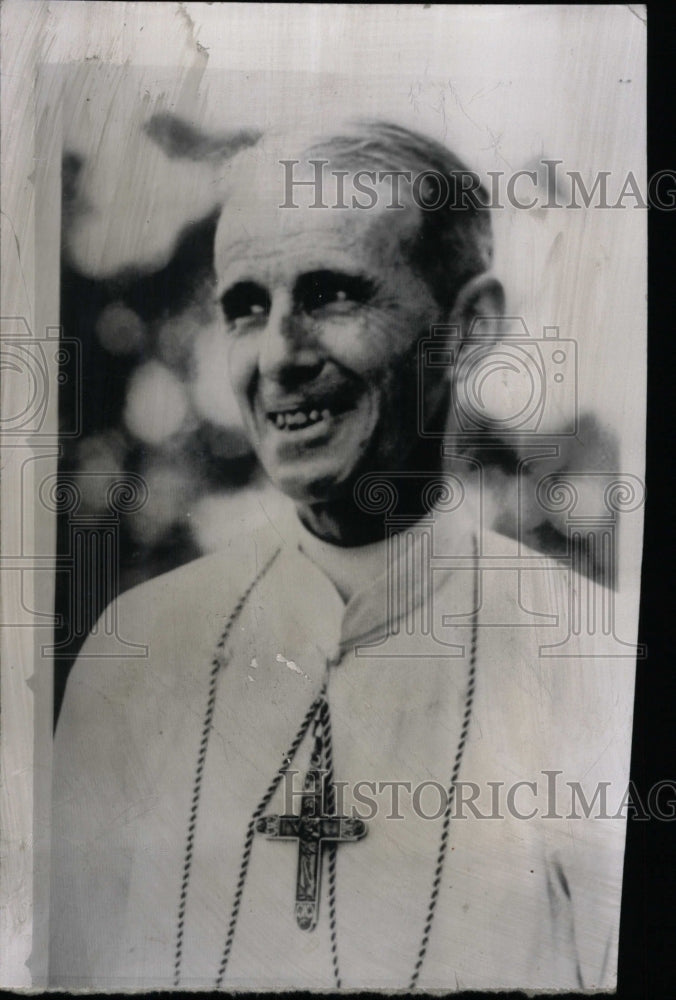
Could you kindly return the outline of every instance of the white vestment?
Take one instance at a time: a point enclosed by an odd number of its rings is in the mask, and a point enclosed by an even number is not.
[[[243,535],[220,551],[135,588],[119,598],[117,619],[126,639],[147,645],[147,657],[118,658],[114,640],[99,629],[88,640],[72,672],[57,732],[54,786],[51,983],[73,989],[167,988],[174,982],[179,937],[181,987],[211,989],[217,977],[238,891],[240,902],[223,989],[335,989],[334,944],[344,989],[407,989],[418,960],[436,875],[439,893],[417,985],[426,990],[608,988],[615,983],[625,819],[616,812],[628,785],[634,661],[594,655],[571,639],[569,606],[581,590],[594,600],[595,587],[568,569],[491,532],[480,533],[480,572],[469,537],[449,515],[444,549],[444,516],[437,518],[434,541],[420,528],[356,556],[356,590],[333,584],[345,567],[345,552],[327,576],[320,552],[275,525]],[[246,835],[253,815],[291,748],[304,716],[326,681],[332,723],[334,779],[343,783],[344,810],[355,806],[354,792],[400,781],[398,811],[392,809],[392,785],[376,795],[365,839],[337,846],[334,939],[332,943],[325,860],[317,928],[302,931],[294,918],[298,845],[255,834],[242,879]],[[438,866],[443,821],[440,788],[448,789],[466,712],[475,592],[479,598],[474,697],[442,870]],[[193,828],[189,829],[215,649],[228,620]],[[569,782],[579,782],[589,801],[600,782],[608,782],[606,815],[572,806]],[[310,728],[292,759],[299,789],[314,742]],[[288,813],[288,784],[279,783],[263,815]],[[233,619],[233,610],[270,557],[275,557]],[[472,808],[472,782],[481,791]],[[178,932],[181,889],[186,890]]]

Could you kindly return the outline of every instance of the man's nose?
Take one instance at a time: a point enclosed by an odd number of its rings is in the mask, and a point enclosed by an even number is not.
[[[296,378],[305,379],[313,377],[323,367],[323,361],[318,344],[307,317],[300,315],[295,311],[292,296],[285,290],[279,289],[273,294],[270,310],[264,332],[258,358],[258,368],[262,376],[282,381]]]

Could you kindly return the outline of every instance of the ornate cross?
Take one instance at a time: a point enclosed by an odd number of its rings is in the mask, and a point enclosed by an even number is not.
[[[325,798],[332,798],[327,794],[328,774],[320,766],[321,762],[323,741],[321,736],[316,736],[315,747],[304,783],[299,815],[276,815],[259,818],[256,826],[257,832],[265,834],[268,839],[298,840],[298,861],[295,909],[296,920],[301,930],[312,931],[316,927],[319,910],[322,853],[324,843],[337,843],[356,842],[367,835],[366,823],[362,819],[326,814],[325,809]]]

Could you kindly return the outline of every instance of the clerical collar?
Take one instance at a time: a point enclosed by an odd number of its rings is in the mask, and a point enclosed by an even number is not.
[[[288,508],[287,528],[298,549],[330,579],[346,606],[356,594],[373,587],[374,582],[386,574],[388,566],[388,549],[390,544],[386,538],[366,545],[350,547],[339,546],[320,539],[303,525],[296,511]],[[464,511],[450,518],[441,512],[435,512],[436,532],[440,537],[443,552],[469,553],[470,540],[473,536],[473,525]],[[407,545],[417,547],[421,539],[430,529],[430,518],[422,518],[418,522],[406,525]]]
[[[387,543],[385,539],[361,546],[344,547],[329,543],[312,534],[302,523],[296,514],[294,529],[298,547],[331,581],[346,605],[353,596],[383,574],[387,566]]]
[[[348,648],[358,641],[374,641],[380,635],[386,635],[397,619],[410,614],[419,606],[428,602],[432,592],[454,574],[453,562],[458,558],[471,560],[475,536],[479,537],[480,509],[466,487],[461,496],[463,502],[446,509],[441,505],[434,508],[430,515],[414,523],[399,526],[399,534],[375,543],[357,547],[343,548],[318,539],[302,525],[292,502],[287,497],[266,509],[268,519],[276,530],[280,540],[290,550],[317,569],[331,586],[336,599],[344,611],[339,629],[341,647]],[[392,605],[389,580],[406,581],[406,586],[395,588],[397,599]],[[464,590],[466,574],[460,573],[457,586]],[[430,559],[435,563],[432,573]]]

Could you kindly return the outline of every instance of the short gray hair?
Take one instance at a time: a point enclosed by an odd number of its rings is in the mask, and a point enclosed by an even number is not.
[[[460,288],[471,278],[488,270],[492,264],[493,248],[488,195],[477,174],[469,170],[456,154],[439,142],[423,134],[384,120],[360,120],[347,123],[343,129],[317,139],[304,149],[304,155],[330,157],[330,169],[338,167],[354,170],[410,171],[413,176],[426,175],[424,183],[429,193],[424,202],[435,207],[421,208],[421,225],[415,244],[409,248],[409,259],[412,267],[427,281],[437,301],[446,309],[451,307]],[[450,197],[438,198],[440,174]]]

